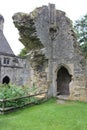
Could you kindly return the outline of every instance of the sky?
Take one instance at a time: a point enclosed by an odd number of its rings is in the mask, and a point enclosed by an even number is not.
[[[5,22],[4,20],[4,27],[3,31],[6,38],[12,49],[15,54],[15,55],[19,54],[19,53],[24,46],[23,45],[18,39],[19,39],[19,35],[18,31],[15,27],[13,23],[12,17],[15,13],[20,12],[29,13],[33,11],[36,7],[40,7],[44,5],[49,5],[47,4],[51,3],[55,4],[56,8],[56,9],[61,10],[65,12],[66,12],[66,16],[68,16],[73,22],[78,19],[85,15],[86,13],[87,15],[87,0],[0,0],[0,13],[4,18]]]

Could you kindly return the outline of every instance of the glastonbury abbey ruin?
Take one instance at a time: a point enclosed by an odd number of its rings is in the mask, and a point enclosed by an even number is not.
[[[50,97],[54,96],[54,97],[62,95],[66,95],[70,100],[76,100],[87,101],[87,67],[85,58],[78,45],[77,39],[74,30],[73,32],[72,22],[66,15],[64,11],[57,10],[54,4],[49,4],[48,6],[44,6],[37,8],[29,14],[24,13],[20,12],[21,13],[15,13],[12,18],[13,18],[13,22],[16,28],[18,29],[20,37],[19,39],[27,49],[28,52],[27,57],[28,55],[28,60],[30,64],[32,69],[28,71],[29,75],[31,73],[30,80],[31,84],[36,84],[34,85],[48,87],[48,96]],[[29,71],[33,70],[33,74]]]
[[[13,19],[13,21],[16,27],[19,31],[20,37],[20,41],[24,44],[27,49],[28,47],[29,55],[29,59],[35,73],[39,73],[43,74],[39,76],[39,80],[42,79],[47,81],[45,83],[49,82],[48,83],[48,92],[49,96],[63,95],[67,95],[69,100],[70,99],[75,100],[80,100],[87,101],[87,72],[86,61],[83,54],[80,49],[78,45],[77,39],[75,33],[74,33],[71,20],[67,18],[65,12],[56,9],[54,4],[49,4],[48,6],[44,6],[37,8],[29,14],[23,13],[18,13],[14,14]]]

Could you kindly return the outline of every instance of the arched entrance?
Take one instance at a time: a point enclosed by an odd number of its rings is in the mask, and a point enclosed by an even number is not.
[[[7,76],[5,76],[2,81],[3,85],[4,84],[6,83],[7,85],[10,81],[10,78]]]
[[[60,95],[69,95],[70,94],[69,89],[69,84],[71,81],[72,76],[70,75],[67,69],[63,66],[61,66],[57,73],[57,94]]]

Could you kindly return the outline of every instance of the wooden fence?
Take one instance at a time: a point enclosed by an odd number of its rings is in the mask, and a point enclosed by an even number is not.
[[[40,102],[46,101],[48,97],[47,94],[48,93],[46,90],[45,92],[34,94],[22,97],[18,98],[6,99],[0,99],[0,114],[4,114],[15,110],[20,108],[24,108],[23,107],[32,105],[42,103]]]

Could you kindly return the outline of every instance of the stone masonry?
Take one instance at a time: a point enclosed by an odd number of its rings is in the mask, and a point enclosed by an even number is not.
[[[29,76],[30,78],[29,74],[30,76],[29,69],[29,64],[27,60],[28,59],[25,59],[15,56],[10,46],[3,33],[4,19],[2,15],[0,15],[0,83],[4,83],[2,84],[7,83],[7,84],[10,83],[15,84],[21,86],[19,85],[24,85],[28,84],[29,86]]]
[[[65,12],[58,10],[57,11],[54,4],[49,4],[48,6],[44,6],[37,8],[29,14],[20,13],[16,13],[13,17],[13,21],[15,25],[18,29],[20,34],[20,38],[22,42],[25,46],[26,47],[30,47],[30,43],[34,44],[33,43],[33,40],[30,42],[34,35],[39,41],[40,41],[43,46],[41,49],[42,49],[46,59],[48,59],[48,64],[45,69],[44,71],[47,73],[47,80],[49,83],[49,90],[48,92],[49,96],[63,95],[67,95],[68,97],[68,99],[74,100],[78,100],[87,101],[87,76],[86,61],[83,54],[80,49],[78,45],[77,39],[72,26],[72,21],[67,17],[66,16]],[[28,30],[32,29],[30,28],[31,22],[30,24],[31,19],[33,22],[33,29],[34,27],[35,31],[32,31],[29,35]],[[26,37],[28,36],[27,41],[29,40],[29,42],[26,42]],[[22,27],[24,32],[21,31]],[[37,41],[37,45],[38,47],[38,43]],[[30,48],[29,48],[29,52],[30,52]],[[29,18],[29,22],[28,20]]]

